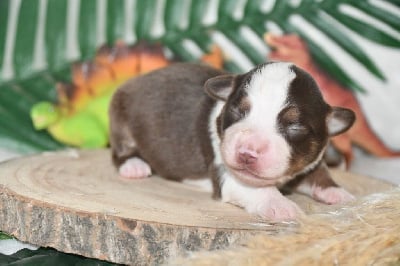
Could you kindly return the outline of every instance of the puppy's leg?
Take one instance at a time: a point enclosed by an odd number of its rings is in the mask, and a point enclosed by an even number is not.
[[[231,203],[243,207],[250,213],[255,214],[272,221],[281,221],[292,220],[304,213],[302,211],[297,204],[282,195],[276,187],[272,186],[259,188],[246,186],[238,181],[232,176],[226,172],[222,175],[221,190],[222,201]]]
[[[141,159],[138,148],[129,128],[123,120],[124,117],[120,110],[115,108],[110,114],[110,140],[112,159],[113,162],[122,177],[130,179],[137,179],[144,178],[150,176],[152,172],[150,167],[145,161]]]
[[[140,158],[138,150],[136,144],[133,139],[125,138],[121,138],[119,142],[112,145],[112,157],[114,165],[116,166],[118,170],[120,175],[125,178],[132,179],[138,179],[147,177],[151,175],[151,169],[149,165],[145,161]]]
[[[297,192],[308,195],[318,201],[328,204],[335,204],[344,203],[355,199],[356,198],[344,189],[338,186],[331,177],[326,165],[323,163],[310,173],[303,177],[294,185],[291,187]]]
[[[127,159],[119,168],[119,173],[122,177],[130,179],[139,179],[147,177],[151,175],[151,169],[149,165],[139,157],[134,157]]]

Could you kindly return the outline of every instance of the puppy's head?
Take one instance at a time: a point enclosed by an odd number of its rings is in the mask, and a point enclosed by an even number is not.
[[[225,103],[216,121],[218,135],[220,139],[220,151],[223,162],[230,172],[241,181],[249,185],[257,186],[274,185],[282,184],[292,177],[310,170],[317,165],[321,159],[329,137],[339,134],[350,128],[356,118],[354,112],[348,109],[329,106],[324,100],[315,81],[309,74],[290,63],[273,62],[260,65],[251,71],[242,75],[225,75],[209,79],[205,85],[206,92],[212,97]]]

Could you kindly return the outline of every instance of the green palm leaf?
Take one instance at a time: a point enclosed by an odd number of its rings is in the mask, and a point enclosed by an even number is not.
[[[175,56],[185,60],[194,60],[207,51],[212,43],[224,44],[224,48],[230,55],[224,67],[235,72],[244,71],[252,65],[260,63],[267,59],[268,48],[262,41],[263,34],[271,29],[271,24],[283,32],[300,34],[308,43],[312,56],[321,67],[336,79],[350,89],[356,91],[366,91],[335,59],[335,55],[324,47],[321,42],[310,34],[310,29],[319,33],[364,67],[372,75],[378,79],[385,80],[385,76],[373,60],[353,39],[350,33],[360,35],[364,39],[393,48],[399,49],[400,18],[386,9],[376,5],[371,1],[347,0],[304,1],[224,0],[108,0],[103,1],[91,0],[72,1],[64,0],[2,0],[0,7],[0,146],[13,148],[25,152],[40,150],[57,149],[63,146],[53,140],[47,133],[34,131],[28,116],[31,106],[39,100],[55,100],[55,91],[54,86],[56,81],[69,81],[71,76],[69,65],[72,61],[91,59],[99,45],[105,43],[112,44],[122,39],[131,44],[142,39],[161,42]],[[398,0],[383,1],[394,8],[400,4]],[[378,20],[383,28],[370,21]]]

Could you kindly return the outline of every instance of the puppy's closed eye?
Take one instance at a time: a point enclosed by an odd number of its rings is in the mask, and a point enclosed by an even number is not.
[[[310,131],[308,127],[304,125],[297,123],[291,123],[293,124],[289,124],[286,129],[286,133],[288,137],[291,141],[299,141],[303,140],[309,135]]]

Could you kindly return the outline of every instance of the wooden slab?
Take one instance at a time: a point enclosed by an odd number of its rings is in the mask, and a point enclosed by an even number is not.
[[[227,204],[212,200],[210,194],[191,186],[154,177],[142,180],[121,180],[111,164],[109,150],[81,151],[70,150],[56,153],[45,153],[13,160],[0,164],[0,230],[11,234],[23,241],[42,246],[50,246],[62,251],[103,259],[119,263],[142,265],[162,263],[173,257],[185,255],[192,251],[222,249],[241,241],[248,236],[267,231],[272,235],[294,227],[297,223],[288,223],[272,224],[250,215],[240,208]],[[335,171],[334,176],[337,181],[356,195],[361,196],[390,189],[392,185],[371,178]],[[290,195],[307,213],[326,212],[339,207],[322,205],[302,195]]]

